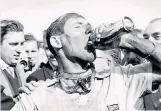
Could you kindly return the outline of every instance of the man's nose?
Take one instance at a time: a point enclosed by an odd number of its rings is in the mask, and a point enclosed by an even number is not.
[[[28,54],[28,58],[31,59],[32,57],[32,53],[30,51]]]
[[[153,42],[153,43],[157,41],[152,37],[150,37],[149,40]]]
[[[17,45],[16,51],[18,54],[22,53],[23,49],[23,48],[20,44],[18,47]]]

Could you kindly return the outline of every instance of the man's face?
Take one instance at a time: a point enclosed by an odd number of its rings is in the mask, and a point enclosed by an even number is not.
[[[54,56],[49,49],[47,45],[46,40],[44,40],[44,49],[47,57],[49,61],[52,66],[57,67],[58,65],[57,61]]]
[[[72,57],[78,58],[84,61],[86,61],[90,62],[94,61],[95,57],[95,51],[93,50],[88,50],[87,47],[87,43],[89,39],[89,37],[92,33],[91,25],[83,18],[82,17],[78,17],[76,18],[72,18],[67,20],[64,26],[64,32],[65,36],[62,36],[61,39],[62,44],[64,52],[69,58]]]
[[[2,59],[6,64],[15,66],[17,63],[19,59],[21,51],[22,51],[22,45],[24,41],[24,36],[23,32],[8,32],[5,36],[4,34],[4,39],[1,44],[0,47],[1,45],[1,57]]]
[[[144,32],[143,37],[146,39],[148,39],[154,42],[155,43],[161,43],[161,20],[157,20],[157,21],[150,23]]]
[[[111,73],[111,71],[114,66],[114,61],[110,54],[109,54],[107,50],[105,51],[97,50],[96,52],[97,56],[93,63],[94,63],[95,69],[99,75],[103,75],[105,74],[108,75],[106,74]]]
[[[125,61],[127,66],[128,64],[137,65],[143,63],[144,59],[144,58],[141,57],[133,52],[125,50],[124,48],[122,51],[124,55],[123,61]]]
[[[30,61],[32,64],[32,66],[35,66],[38,61],[38,57],[39,51],[38,53],[39,50],[38,49],[37,42],[35,41],[26,41],[25,43],[24,41],[23,47],[25,51],[25,53],[27,57]]]

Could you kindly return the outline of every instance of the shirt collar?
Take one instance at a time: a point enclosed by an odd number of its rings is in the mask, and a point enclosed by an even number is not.
[[[0,68],[3,70],[8,68],[6,67],[9,67],[8,63],[7,65],[0,57]]]

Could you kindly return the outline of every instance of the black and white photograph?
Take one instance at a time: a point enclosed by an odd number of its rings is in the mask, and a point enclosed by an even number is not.
[[[0,0],[0,31],[1,35],[0,41],[0,87],[1,91],[0,100],[0,111],[144,111],[148,110],[150,111],[161,110],[161,0]]]

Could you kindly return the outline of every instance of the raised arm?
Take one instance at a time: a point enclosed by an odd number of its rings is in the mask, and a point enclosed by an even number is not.
[[[158,70],[161,70],[161,45],[159,44],[154,44],[154,43],[150,41],[145,39],[139,38],[130,34],[125,34],[127,35],[123,35],[121,38],[120,45],[120,47],[125,48],[132,51],[136,53],[144,58],[148,59],[152,64],[158,67],[157,71]]]

